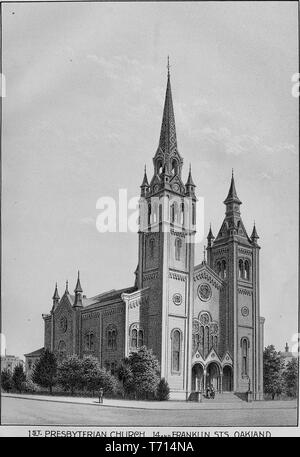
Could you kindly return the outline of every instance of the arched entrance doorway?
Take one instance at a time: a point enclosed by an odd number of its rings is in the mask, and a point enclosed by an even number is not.
[[[207,369],[206,386],[207,387],[212,385],[215,391],[220,391],[221,386],[220,383],[220,370],[218,364],[214,362],[212,362],[208,365]]]
[[[231,392],[233,389],[233,376],[232,367],[228,365],[227,365],[223,367],[223,391],[226,392]]]
[[[203,391],[204,389],[204,371],[202,366],[200,363],[196,363],[192,368],[192,391]]]

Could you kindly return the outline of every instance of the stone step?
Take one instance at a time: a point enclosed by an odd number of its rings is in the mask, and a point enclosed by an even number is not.
[[[202,397],[202,403],[240,403],[246,400],[237,395],[232,392],[226,392],[222,393],[216,393],[214,399],[208,398],[206,398],[203,394]],[[190,401],[197,401],[198,396],[196,392],[192,393],[190,397]]]

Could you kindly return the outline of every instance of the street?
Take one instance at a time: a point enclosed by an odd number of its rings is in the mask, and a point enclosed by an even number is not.
[[[277,406],[275,402],[267,407],[261,405],[257,408],[231,408],[222,404],[219,409],[181,409],[177,410],[155,409],[145,409],[105,406],[94,404],[71,404],[32,399],[1,397],[1,421],[2,425],[12,424],[17,425],[79,425],[102,426],[183,426],[189,427],[196,426],[289,426],[296,425],[297,419],[297,410],[294,403],[287,402],[287,407]]]

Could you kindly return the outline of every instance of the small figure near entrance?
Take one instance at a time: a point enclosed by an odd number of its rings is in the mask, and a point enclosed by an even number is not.
[[[103,403],[103,397],[104,393],[103,388],[100,388],[99,391],[99,403]]]
[[[214,399],[215,397],[215,391],[213,385],[211,384],[212,385],[208,385],[206,389],[206,398],[210,399]]]

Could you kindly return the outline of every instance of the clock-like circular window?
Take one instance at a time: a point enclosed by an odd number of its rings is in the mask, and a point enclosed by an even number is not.
[[[212,292],[210,285],[206,283],[199,285],[197,291],[199,298],[203,301],[207,301],[211,298]]]
[[[182,300],[182,295],[179,293],[175,293],[173,296],[173,300],[174,304],[179,306],[180,304],[181,306]]]
[[[241,314],[245,317],[249,315],[249,308],[247,306],[243,306],[241,309]]]

